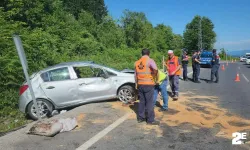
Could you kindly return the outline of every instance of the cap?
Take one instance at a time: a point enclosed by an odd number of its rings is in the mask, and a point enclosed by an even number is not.
[[[168,50],[168,54],[172,54],[173,52],[173,50]]]

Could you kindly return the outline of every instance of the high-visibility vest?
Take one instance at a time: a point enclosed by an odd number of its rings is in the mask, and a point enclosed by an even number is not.
[[[167,75],[163,72],[160,70],[158,70],[158,76],[157,74],[156,83],[158,79],[159,83],[160,85],[166,78],[167,80]]]
[[[146,56],[143,57],[137,61],[135,62],[135,66],[137,82],[138,85],[155,85],[154,79],[152,73],[152,72],[149,66],[149,62],[150,58]]]
[[[167,62],[168,70],[169,68],[169,73],[170,73],[177,69],[177,68],[180,64],[179,63],[178,58],[179,57],[175,56],[173,58],[168,60]],[[181,75],[181,70],[180,69],[174,74],[177,75]]]

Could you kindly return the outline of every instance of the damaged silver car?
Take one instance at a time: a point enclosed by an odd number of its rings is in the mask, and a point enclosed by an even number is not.
[[[41,117],[45,117],[49,114],[54,110],[80,105],[86,103],[113,99],[117,98],[124,103],[128,103],[135,100],[135,85],[134,74],[130,69],[128,73],[126,70],[120,71],[115,69],[93,63],[95,62],[89,62],[74,62],[62,63],[45,69],[33,74],[30,78],[31,78],[32,87],[33,87],[40,112]],[[36,110],[31,97],[29,88],[26,82],[24,82],[20,89],[19,108],[22,112],[27,113],[31,118],[35,120],[37,119]]]

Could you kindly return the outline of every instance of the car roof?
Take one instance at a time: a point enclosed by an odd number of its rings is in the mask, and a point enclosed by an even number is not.
[[[65,62],[55,65],[48,67],[40,71],[41,72],[45,72],[49,70],[58,68],[62,67],[66,67],[76,65],[86,65],[95,64],[94,61],[76,61],[74,62]]]

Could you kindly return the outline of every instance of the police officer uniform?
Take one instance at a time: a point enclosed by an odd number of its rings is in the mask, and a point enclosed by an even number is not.
[[[184,53],[182,56],[182,60],[183,74],[183,79],[184,81],[188,81],[187,73],[188,59],[187,53],[185,50]]]
[[[200,71],[200,63],[199,62],[195,62],[197,71],[196,80],[197,83],[200,83],[199,79]],[[200,60],[200,54],[197,53],[201,51],[197,51],[196,59],[199,60]]]
[[[218,72],[220,65],[219,61],[220,59],[219,55],[216,53],[216,49],[213,49],[212,63],[210,64],[212,64],[211,71],[211,81],[208,83],[212,83],[214,81],[214,77],[215,75],[216,79],[215,83],[218,83],[219,81],[219,72]]]
[[[198,80],[200,73],[200,66],[199,62],[195,61],[195,59],[199,60],[200,59],[200,55],[198,53],[199,51],[195,51],[197,52],[197,54],[194,55],[192,59],[193,61],[193,65],[192,63],[193,67],[193,71],[194,69],[193,76],[193,81],[196,83],[200,83],[200,81]]]

